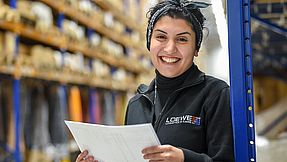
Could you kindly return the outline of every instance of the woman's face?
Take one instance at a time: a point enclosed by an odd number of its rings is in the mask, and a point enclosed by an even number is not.
[[[163,76],[171,78],[176,77],[180,75],[186,71],[192,65],[194,57],[198,55],[198,51],[196,50],[195,43],[195,33],[190,26],[185,20],[181,19],[174,19],[168,16],[164,16],[158,20],[155,25],[152,33],[150,51],[152,63],[159,72]]]

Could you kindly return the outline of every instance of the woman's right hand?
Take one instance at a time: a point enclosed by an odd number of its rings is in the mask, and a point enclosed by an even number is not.
[[[86,150],[82,152],[78,155],[78,156],[76,160],[76,162],[97,162],[99,161],[95,160],[93,156],[89,155],[88,156],[88,151]]]

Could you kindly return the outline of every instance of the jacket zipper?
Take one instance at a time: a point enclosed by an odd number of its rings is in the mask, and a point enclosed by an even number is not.
[[[153,103],[149,97],[147,95],[143,94],[142,95],[142,96],[149,100],[152,105],[153,105]]]

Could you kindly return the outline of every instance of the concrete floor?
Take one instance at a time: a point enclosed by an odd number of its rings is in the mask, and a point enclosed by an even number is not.
[[[282,138],[274,140],[267,140],[259,138],[257,138],[257,162],[287,162],[287,138],[285,137],[283,138]]]

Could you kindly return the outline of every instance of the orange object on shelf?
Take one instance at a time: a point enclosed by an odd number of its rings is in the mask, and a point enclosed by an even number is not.
[[[69,115],[70,115],[69,119],[73,121],[83,122],[81,121],[83,121],[82,106],[80,92],[79,88],[75,86],[73,86],[73,88],[72,86],[70,90],[69,101]]]

